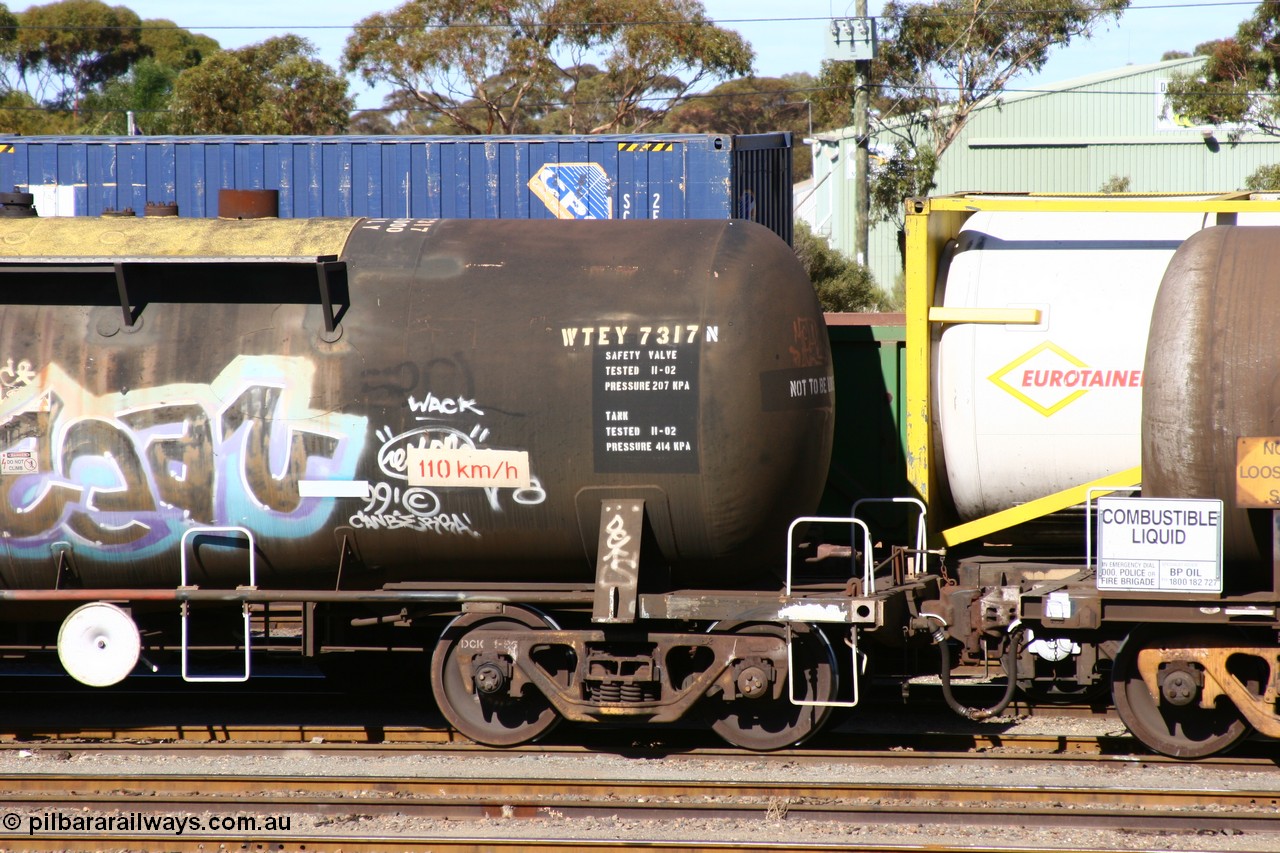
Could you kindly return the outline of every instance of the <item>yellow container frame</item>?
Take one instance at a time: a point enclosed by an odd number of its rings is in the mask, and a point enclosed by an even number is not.
[[[971,193],[907,200],[905,224],[906,242],[906,454],[908,480],[919,498],[932,510],[931,497],[939,494],[931,427],[932,327],[960,323],[1035,323],[1040,320],[1035,310],[985,309],[944,309],[935,305],[939,264],[945,245],[957,236],[966,220],[977,211],[1038,212],[1131,212],[1216,214],[1223,225],[1234,221],[1234,214],[1245,212],[1280,212],[1280,197],[1237,192],[1216,194],[1142,195],[1020,195]],[[1089,489],[1120,489],[1141,485],[1141,468],[1135,467],[987,516],[945,529],[930,529],[931,546],[952,546],[984,537],[1042,516],[1084,503]],[[930,519],[941,515],[930,511]]]

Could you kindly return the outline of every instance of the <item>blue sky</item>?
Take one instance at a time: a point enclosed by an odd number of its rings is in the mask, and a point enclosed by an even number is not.
[[[1231,35],[1258,4],[1225,0],[1136,0],[1120,21],[1089,40],[1077,42],[1055,53],[1041,74],[1014,84],[1032,87],[1125,66],[1157,61],[1167,49],[1191,50],[1200,42]],[[168,18],[189,29],[205,32],[229,48],[259,41],[279,32],[294,31],[316,43],[324,60],[336,67],[350,26],[369,14],[396,8],[396,0],[308,0],[304,2],[249,0],[218,0],[214,3],[191,0],[108,0],[128,6],[145,18]],[[853,15],[854,3],[848,0],[702,0],[710,17],[743,33],[757,51],[756,73],[769,77],[796,71],[817,72],[823,56],[824,18]],[[382,95],[353,79],[351,91],[360,107],[379,107]],[[869,0],[869,12],[876,15],[883,6],[882,0]],[[10,0],[9,7],[16,10],[29,5]]]

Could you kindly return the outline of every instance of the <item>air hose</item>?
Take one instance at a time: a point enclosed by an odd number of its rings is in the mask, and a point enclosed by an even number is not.
[[[942,631],[937,631],[934,636],[935,642],[940,648],[941,669],[940,674],[942,692],[947,705],[957,714],[971,720],[978,721],[988,719],[1002,713],[1012,701],[1017,687],[1017,658],[1018,638],[1021,634],[1022,629],[1020,620],[1010,626],[1007,646],[1002,661],[1007,677],[1007,683],[1004,694],[996,704],[988,708],[974,708],[963,705],[954,696],[950,681],[951,658],[948,643]]]

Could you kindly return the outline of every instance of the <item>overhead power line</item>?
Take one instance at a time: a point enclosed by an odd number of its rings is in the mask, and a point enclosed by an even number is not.
[[[1133,96],[1148,97],[1164,94],[1158,90],[1029,88],[1006,87],[983,94],[982,97],[1025,94],[1092,96]],[[752,97],[784,97],[847,90],[845,86],[814,86],[792,88],[784,90],[762,90],[722,93],[702,93],[680,96],[681,101],[751,98]],[[106,108],[82,107],[76,109],[37,105],[0,105],[0,111],[17,112],[80,113],[103,113],[124,112],[124,108]],[[617,101],[603,99],[588,101],[564,102],[560,101],[538,102],[522,102],[522,107],[545,110],[573,107],[614,106]],[[872,83],[873,87],[918,95],[960,92],[960,87],[938,86],[891,86]],[[376,107],[354,107],[351,112],[394,112],[437,113],[441,110],[425,106],[404,105],[394,106],[381,105]],[[672,99],[667,96],[655,95],[636,99],[637,103],[664,103]],[[487,104],[450,105],[451,110],[488,110]],[[137,114],[162,114],[172,112],[172,109],[131,109]],[[1242,93],[1250,97],[1259,97],[1271,94],[1263,91]],[[783,106],[807,104],[807,100],[791,101]],[[949,102],[940,102],[939,106],[946,107]]]

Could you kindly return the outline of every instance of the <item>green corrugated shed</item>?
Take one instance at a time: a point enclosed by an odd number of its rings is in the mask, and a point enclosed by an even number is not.
[[[1246,177],[1261,166],[1280,162],[1280,138],[1250,134],[1233,144],[1223,128],[1192,127],[1172,115],[1162,91],[1173,73],[1194,71],[1205,59],[1195,57],[1121,69],[1001,97],[1000,102],[977,110],[941,160],[935,194],[975,191],[1062,193],[1094,193],[1113,177],[1129,178],[1129,191],[1162,193],[1241,190]],[[837,248],[852,256],[854,222],[853,133],[848,129],[821,135],[814,141],[814,226]],[[902,268],[894,226],[876,225],[870,239],[869,262],[879,284],[890,291]],[[872,138],[872,149],[892,147],[892,136],[883,132]]]

